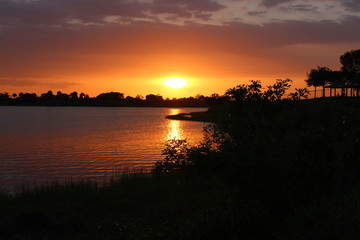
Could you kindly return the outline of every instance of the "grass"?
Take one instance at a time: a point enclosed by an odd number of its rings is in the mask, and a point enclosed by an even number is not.
[[[37,187],[12,196],[2,195],[1,202],[0,239],[10,239],[14,237],[21,239],[77,239],[81,237],[88,239],[174,239],[182,235],[189,235],[187,225],[191,226],[188,219],[195,216],[199,218],[202,213],[213,204],[212,201],[219,201],[226,190],[218,187],[210,181],[192,180],[174,176],[156,177],[133,175],[112,181],[108,186],[101,187],[91,182],[80,182]]]
[[[191,177],[180,174],[173,174],[161,176],[152,176],[148,174],[127,175],[115,180],[105,186],[99,186],[92,182],[72,182],[65,184],[55,184],[47,186],[41,186],[13,195],[2,195],[1,201],[0,232],[0,239],[225,239],[237,239],[244,237],[251,239],[268,236],[272,222],[259,204],[250,199],[241,197],[236,187],[227,186],[216,176],[204,178],[200,177]]]

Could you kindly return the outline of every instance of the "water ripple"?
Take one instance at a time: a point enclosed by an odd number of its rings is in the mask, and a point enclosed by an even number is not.
[[[175,109],[159,108],[74,108],[20,107],[0,107],[0,114],[5,117],[0,119],[0,190],[11,191],[25,184],[41,184],[56,180],[61,181],[66,181],[70,179],[94,179],[101,182],[106,175],[110,175],[117,171],[121,172],[153,167],[154,163],[162,159],[161,152],[169,136],[187,138],[194,144],[201,140],[203,123],[181,122],[163,118]],[[179,112],[200,111],[203,109],[179,109]]]

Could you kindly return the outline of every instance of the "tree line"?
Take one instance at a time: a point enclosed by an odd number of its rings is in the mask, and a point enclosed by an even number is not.
[[[343,91],[349,88],[356,91],[356,96],[360,96],[360,49],[356,50],[351,50],[346,52],[340,56],[341,70],[331,70],[330,68],[323,66],[318,66],[317,68],[311,69],[306,80],[305,81],[309,87],[311,86],[315,87],[315,98],[316,96],[316,87],[322,87],[322,94],[325,98],[325,88],[342,88],[342,95],[347,95]]]
[[[170,99],[168,98],[164,99],[160,94],[149,94],[144,97],[138,94],[136,97],[126,96],[119,92],[112,92],[102,93],[95,97],[89,97],[89,95],[82,93],[73,92],[69,94],[59,91],[55,94],[51,91],[44,93],[39,96],[35,93],[22,93],[9,95],[8,93],[0,93],[0,105],[27,106],[97,106],[132,107],[209,107],[222,104],[236,100],[253,101],[275,101],[285,98],[286,91],[290,88],[292,80],[288,79],[277,79],[275,84],[267,86],[267,88],[263,88],[260,80],[251,80],[249,84],[243,84],[227,90],[223,96],[215,93],[208,96],[201,95],[199,94],[193,97],[176,98]],[[306,88],[295,88],[295,92],[289,93],[287,98],[293,100],[307,99],[309,92]]]
[[[172,99],[166,98],[158,94],[149,94],[144,97],[138,94],[136,97],[128,96],[125,97],[124,93],[116,92],[110,92],[102,93],[94,97],[89,97],[88,94],[73,92],[69,94],[59,91],[55,94],[51,91],[38,95],[35,93],[21,93],[17,94],[15,93],[11,95],[7,93],[0,93],[0,105],[48,106],[102,106],[147,107],[205,107],[219,104],[224,101],[224,97],[217,94],[212,94],[209,96],[200,95],[200,94],[193,97],[175,98]]]

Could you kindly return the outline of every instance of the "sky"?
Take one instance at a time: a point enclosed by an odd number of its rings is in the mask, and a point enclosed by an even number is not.
[[[51,90],[69,93],[74,91],[88,93],[91,97],[106,92],[114,91],[123,93],[127,96],[158,94],[169,98],[194,96],[198,94],[209,95],[213,93],[224,94],[226,90],[240,84],[245,84],[252,80],[261,80],[264,86],[271,84],[277,79],[289,78],[293,80],[293,87],[305,87],[305,79],[310,69],[319,66],[326,66],[334,70],[340,69],[339,57],[347,51],[360,48],[360,0],[354,0],[144,0],[0,0],[0,92],[16,93],[23,92],[34,92],[38,94]],[[184,88],[173,90],[162,84],[168,78],[184,78],[188,83]]]

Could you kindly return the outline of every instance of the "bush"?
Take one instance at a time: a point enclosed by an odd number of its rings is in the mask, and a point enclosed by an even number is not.
[[[162,173],[172,172],[175,171],[184,170],[187,166],[191,164],[191,162],[188,157],[188,154],[190,150],[188,147],[186,139],[171,139],[167,141],[166,141],[164,150],[162,151],[162,155],[166,157],[163,159],[165,160],[156,162],[155,168],[155,172],[159,174]]]

